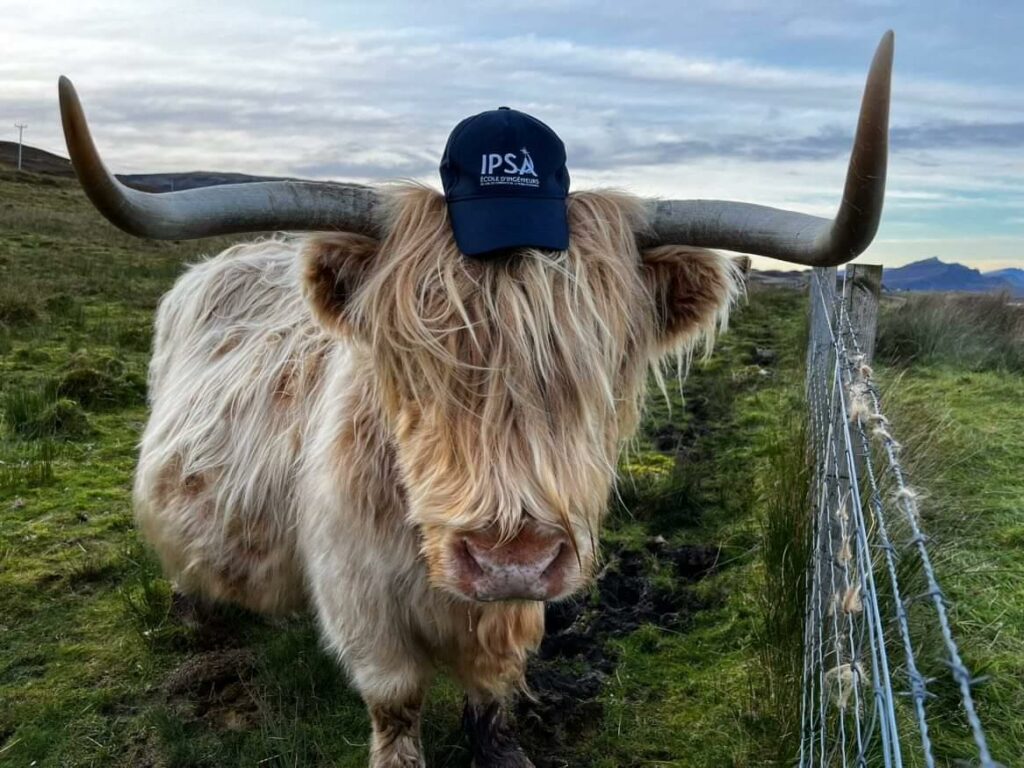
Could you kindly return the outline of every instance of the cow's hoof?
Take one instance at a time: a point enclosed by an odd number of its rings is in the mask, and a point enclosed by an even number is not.
[[[371,759],[370,768],[426,768],[425,762],[422,756],[403,755],[389,755],[391,756]]]
[[[198,629],[207,618],[205,604],[199,599],[175,589],[171,594],[170,615],[188,629]]]
[[[522,750],[507,720],[504,710],[497,701],[487,705],[473,705],[467,702],[464,711],[463,724],[470,742],[472,757],[471,768],[536,768],[532,762]]]
[[[479,759],[474,758],[471,764],[471,768],[535,768],[534,764],[523,752],[521,748],[517,748],[515,754],[510,754],[499,757],[494,757],[488,758],[489,762],[484,762]]]

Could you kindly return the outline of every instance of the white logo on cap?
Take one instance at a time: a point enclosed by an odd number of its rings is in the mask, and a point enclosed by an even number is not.
[[[481,171],[480,186],[503,185],[534,187],[539,187],[539,182],[532,158],[528,150],[524,147],[519,150],[522,156],[521,162],[517,153],[484,153],[481,157]]]

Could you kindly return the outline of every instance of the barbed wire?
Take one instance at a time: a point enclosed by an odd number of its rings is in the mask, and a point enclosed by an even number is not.
[[[932,768],[937,764],[927,710],[930,680],[922,673],[909,614],[910,604],[920,601],[931,605],[940,631],[945,661],[958,688],[980,768],[1002,768],[992,759],[972,691],[979,680],[970,676],[954,638],[946,602],[935,572],[920,523],[917,494],[909,487],[900,457],[900,447],[881,408],[881,398],[843,297],[848,287],[838,288],[835,268],[811,271],[811,322],[806,381],[814,475],[811,498],[813,513],[811,565],[807,572],[799,764],[801,768],[842,766],[902,768],[905,760]],[[924,579],[924,592],[909,597],[900,577],[901,558],[917,557]],[[907,690],[896,691],[894,676],[905,679]],[[898,702],[903,695],[911,701],[909,711]],[[889,653],[890,645],[902,663],[893,663]],[[896,544],[896,536],[906,533],[906,539]],[[888,497],[882,488],[893,488]]]

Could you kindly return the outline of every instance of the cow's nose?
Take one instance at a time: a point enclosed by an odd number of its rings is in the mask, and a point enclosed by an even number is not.
[[[562,594],[573,570],[578,567],[568,536],[560,530],[529,521],[516,537],[504,542],[492,532],[472,532],[463,534],[456,543],[457,585],[466,596],[476,600],[489,601],[514,599],[547,600]]]

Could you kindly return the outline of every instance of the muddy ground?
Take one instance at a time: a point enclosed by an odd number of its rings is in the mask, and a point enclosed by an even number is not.
[[[591,594],[548,606],[546,616],[546,635],[539,652],[529,666],[527,680],[534,697],[520,700],[517,710],[518,726],[523,742],[538,768],[557,768],[568,765],[573,745],[601,724],[603,711],[599,695],[608,676],[614,674],[619,658],[609,640],[627,635],[646,624],[675,631],[685,630],[694,613],[706,606],[690,586],[714,571],[718,565],[718,548],[694,546],[668,547],[662,537],[653,537],[643,549],[622,546],[612,552]],[[669,571],[678,580],[672,588],[661,585],[652,575]]]

